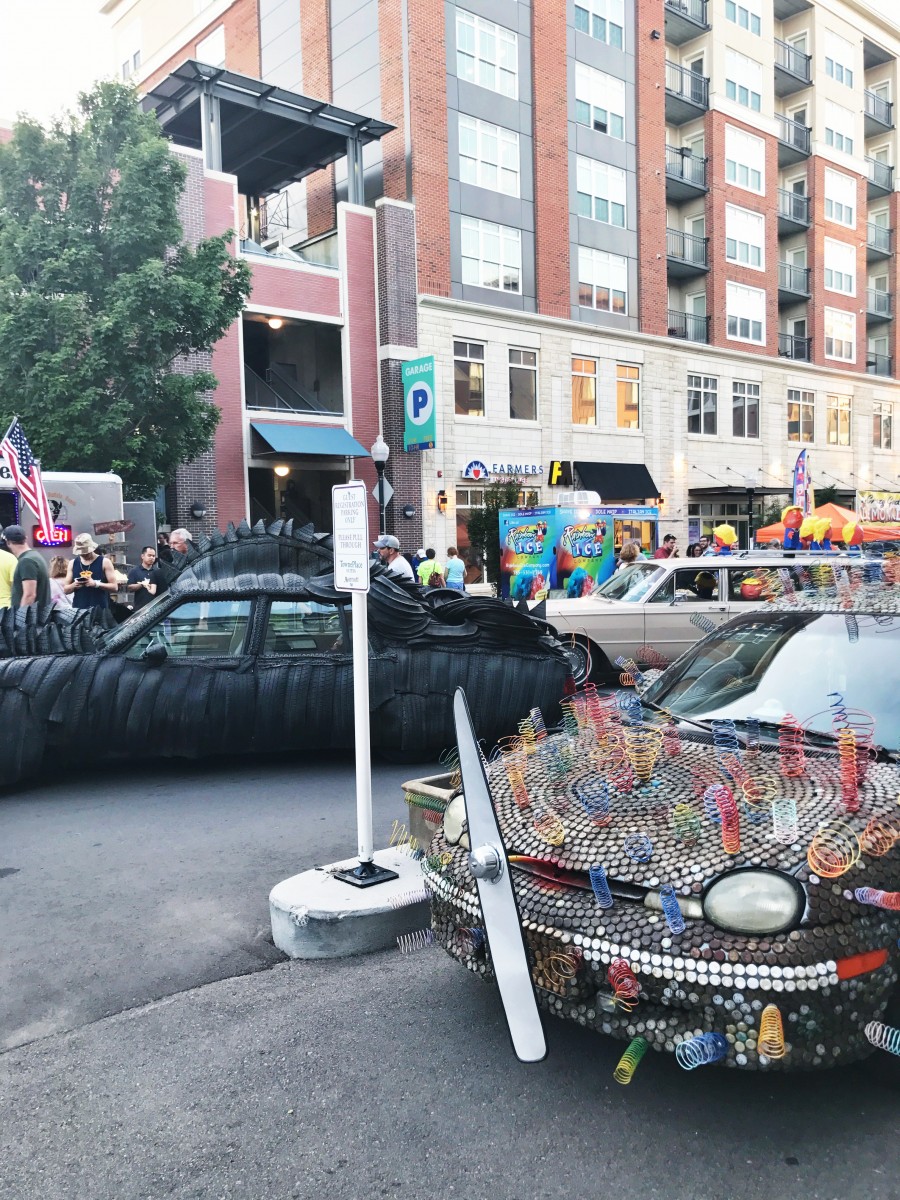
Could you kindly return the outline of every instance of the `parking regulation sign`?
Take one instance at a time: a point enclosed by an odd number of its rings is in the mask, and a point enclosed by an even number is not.
[[[404,393],[405,424],[404,433],[404,450],[434,449],[436,442],[435,370],[433,355],[403,363],[401,368]]]
[[[346,484],[336,485],[332,488],[334,561],[335,588],[340,591],[359,592],[368,592],[370,557],[367,505],[367,490],[362,480],[356,480]]]

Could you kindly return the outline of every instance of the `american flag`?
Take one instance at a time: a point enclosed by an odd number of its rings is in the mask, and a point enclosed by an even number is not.
[[[8,466],[15,486],[21,497],[36,515],[41,528],[49,538],[54,528],[54,520],[51,507],[43,485],[40,469],[17,417],[13,422],[0,445],[0,456]]]

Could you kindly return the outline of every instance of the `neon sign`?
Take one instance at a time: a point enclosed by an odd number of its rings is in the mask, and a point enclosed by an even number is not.
[[[72,527],[67,525],[55,525],[49,535],[44,530],[41,526],[37,525],[33,527],[33,545],[49,548],[63,547],[72,545]]]

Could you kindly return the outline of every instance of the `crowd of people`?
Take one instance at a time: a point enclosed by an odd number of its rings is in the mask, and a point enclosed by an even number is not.
[[[401,553],[399,540],[394,535],[382,534],[373,544],[380,560],[392,574],[428,587],[446,587],[457,592],[465,592],[465,577],[466,565],[455,546],[447,547],[447,561],[444,565],[438,560],[435,548],[420,548],[411,559]]]

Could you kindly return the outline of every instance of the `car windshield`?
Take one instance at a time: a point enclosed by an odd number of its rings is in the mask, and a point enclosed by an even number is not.
[[[662,576],[665,572],[663,568],[651,562],[638,562],[618,572],[601,586],[594,594],[609,600],[635,602],[645,597],[650,589]]]
[[[740,617],[689,650],[643,693],[647,700],[685,718],[745,720],[752,717],[765,724],[778,723],[788,712],[813,731],[832,733],[829,693],[840,693],[847,707],[864,711],[875,719],[874,742],[894,751],[900,746],[900,696],[896,684],[900,658],[900,617],[891,614],[783,613]]]

